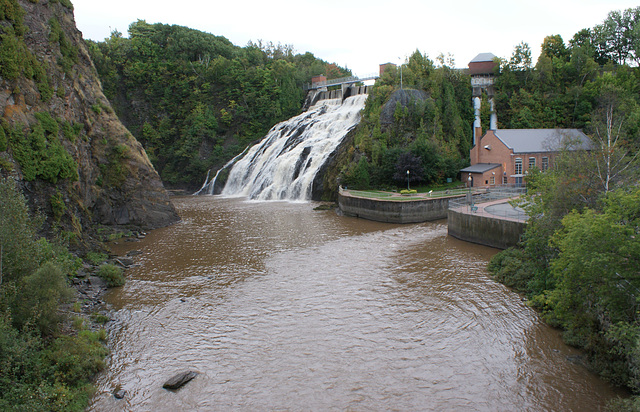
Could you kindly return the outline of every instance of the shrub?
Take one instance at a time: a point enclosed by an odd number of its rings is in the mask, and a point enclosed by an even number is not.
[[[105,264],[100,266],[98,270],[97,275],[106,281],[108,287],[116,287],[124,285],[125,279],[123,272],[121,268],[115,265],[111,264]]]
[[[417,194],[417,190],[411,189],[412,190],[404,189],[400,191],[401,195],[406,195]]]
[[[3,127],[0,127],[0,151],[6,151],[7,149],[7,139],[6,134]]]
[[[44,335],[49,335],[56,331],[62,316],[58,311],[59,304],[73,297],[73,291],[68,287],[66,278],[60,267],[51,262],[47,262],[33,274],[24,277],[19,284],[12,307],[13,323],[16,328],[21,329],[28,325],[33,325]]]
[[[104,324],[110,321],[110,318],[107,316],[103,314],[97,313],[93,313],[90,315],[90,319],[94,322],[100,324]]]
[[[85,259],[91,263],[95,265],[98,265],[104,262],[108,259],[108,254],[104,253],[92,251],[86,254]]]
[[[55,194],[51,196],[49,200],[52,210],[53,216],[55,221],[59,221],[64,214],[66,210],[66,205],[63,198],[62,194],[60,192],[56,192]]]

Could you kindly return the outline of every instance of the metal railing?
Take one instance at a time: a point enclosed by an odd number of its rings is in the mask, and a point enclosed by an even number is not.
[[[464,210],[469,213],[478,213],[478,204],[483,206],[484,213],[499,217],[522,221],[526,221],[528,217],[522,208],[513,206],[511,202],[507,201],[503,202],[496,202],[505,199],[514,199],[526,193],[526,187],[522,186],[503,185],[485,189],[487,190],[476,192],[469,192],[467,188],[467,194],[464,198],[452,199],[449,202],[449,209]]]
[[[352,83],[363,82],[369,80],[377,79],[380,76],[374,74],[363,77],[352,76],[334,79],[327,80],[318,82],[308,83],[303,86],[304,91],[311,90],[326,87],[334,86],[343,84],[348,83]]]

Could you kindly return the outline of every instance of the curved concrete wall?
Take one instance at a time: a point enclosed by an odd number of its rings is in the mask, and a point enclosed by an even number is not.
[[[492,247],[503,249],[516,245],[525,229],[526,223],[477,215],[470,213],[457,212],[453,210],[448,210],[448,234],[459,239]]]
[[[338,196],[338,203],[340,208],[345,215],[357,217],[376,221],[394,223],[415,223],[443,219],[447,218],[447,214],[449,198],[444,198],[428,199],[422,198],[414,200],[406,200],[396,201],[380,199],[370,199],[350,196],[340,193]]]

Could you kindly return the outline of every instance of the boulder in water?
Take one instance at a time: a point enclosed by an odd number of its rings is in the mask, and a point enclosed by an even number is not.
[[[186,371],[178,374],[174,376],[168,380],[164,383],[163,388],[172,390],[176,390],[180,388],[190,381],[198,375],[198,373],[194,371]]]

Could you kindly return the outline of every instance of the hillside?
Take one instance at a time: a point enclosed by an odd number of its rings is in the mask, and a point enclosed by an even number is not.
[[[72,4],[67,0],[53,1],[1,0],[0,6],[0,113],[3,117],[0,132],[0,175],[14,178],[27,197],[32,210],[38,210],[46,216],[45,228],[52,234],[57,234],[79,246],[89,238],[97,225],[134,225],[146,228],[165,226],[179,219],[155,170],[141,145],[121,123],[101,89],[101,84],[81,34],[76,28]]]
[[[258,42],[242,47],[236,46],[223,37],[176,25],[152,24],[140,20],[130,25],[127,38],[116,32],[103,42],[89,42],[89,47],[107,95],[119,117],[143,145],[164,182],[170,187],[196,189],[200,187],[209,169],[216,170],[248,146],[264,136],[273,125],[300,113],[305,95],[303,85],[310,82],[312,76],[320,74],[333,78],[349,75],[350,71],[318,59],[312,53],[296,54],[292,46]]]

